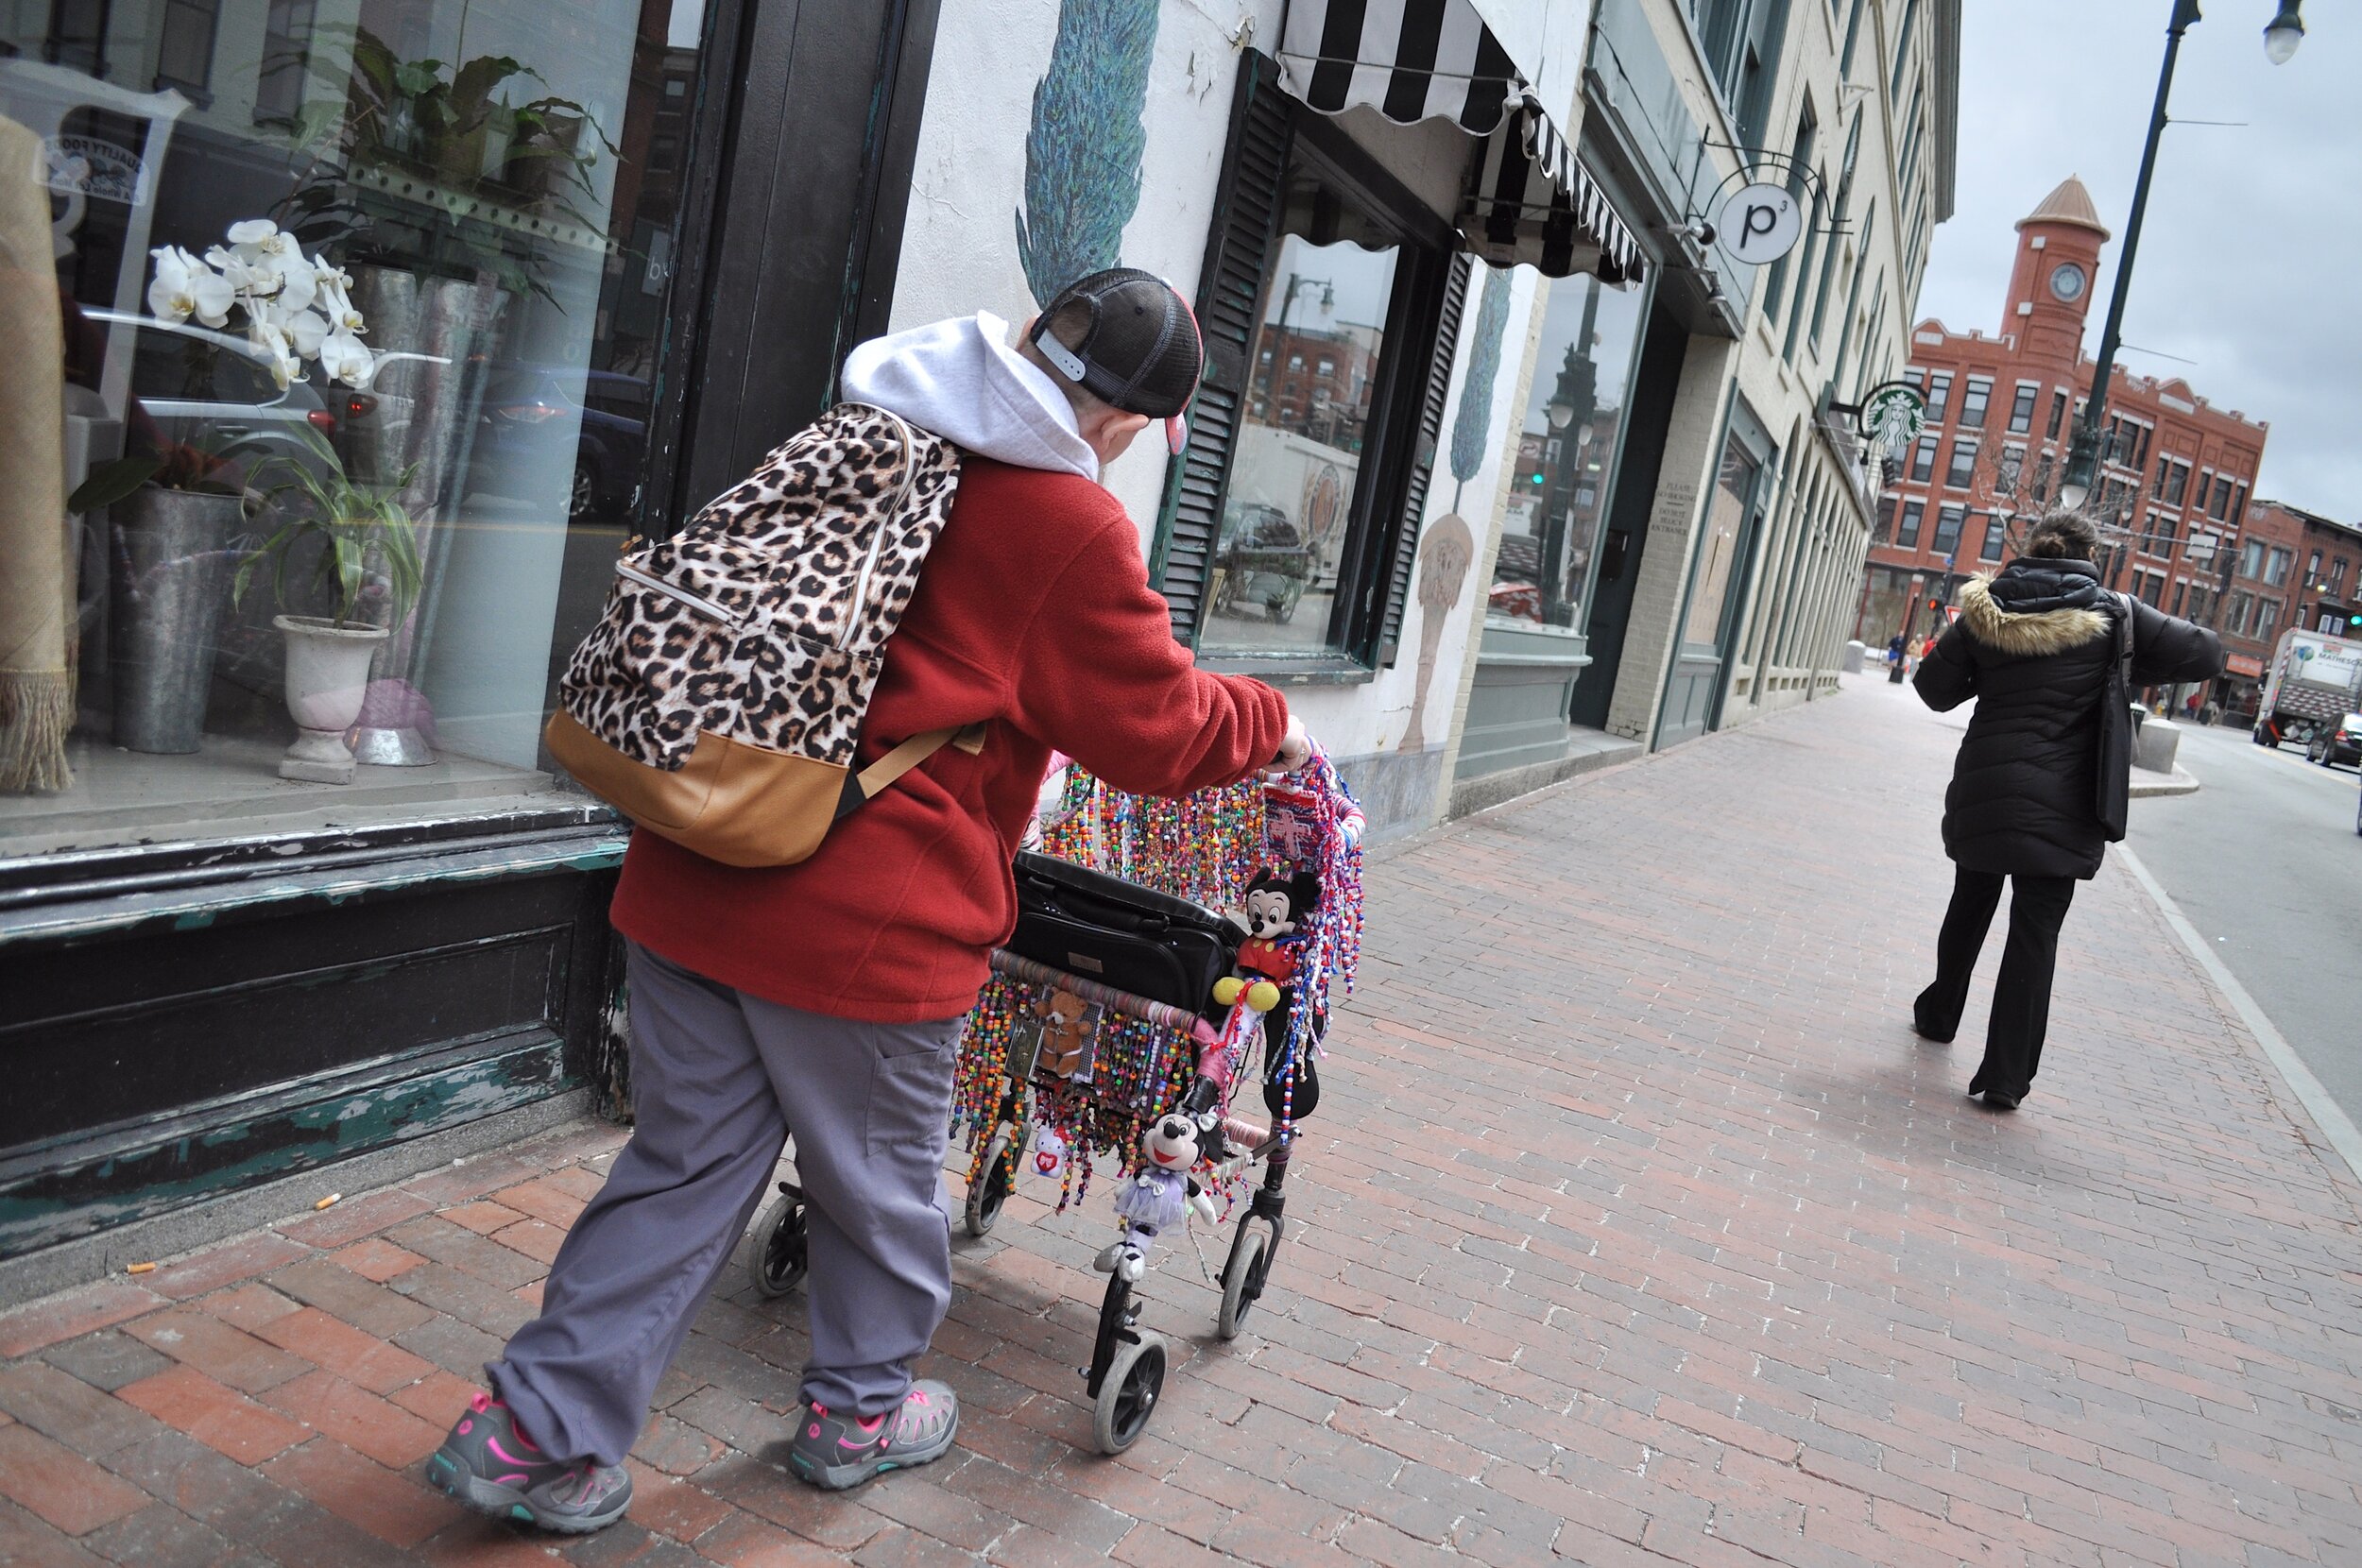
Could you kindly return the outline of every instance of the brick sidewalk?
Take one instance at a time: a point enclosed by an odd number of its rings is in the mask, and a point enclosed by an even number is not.
[[[1075,1365],[1087,1358],[1105,1199],[1058,1219],[1020,1195],[988,1243],[961,1245],[958,1296],[930,1370],[959,1388],[968,1413],[955,1457],[840,1498],[807,1491],[772,1466],[804,1351],[798,1305],[729,1293],[706,1311],[632,1462],[640,1491],[630,1523],[571,1544],[460,1513],[415,1479],[482,1362],[530,1311],[547,1261],[621,1134],[575,1129],[0,1319],[0,1563],[698,1565],[1125,1562],[2041,1565],[2362,1562],[2362,1198],[2131,879],[2112,864],[2069,915],[2046,1070],[2023,1113],[1997,1116],[1961,1099],[1976,1047],[1928,1048],[1904,1027],[1949,884],[1935,825],[1954,729],[1881,685],[1600,775],[1407,848],[1373,871],[1370,958],[1298,1164],[1297,1231],[1242,1338],[1213,1340],[1214,1302],[1186,1247],[1166,1250],[1147,1317],[1182,1355],[1150,1434],[1118,1461],[1092,1455]]]

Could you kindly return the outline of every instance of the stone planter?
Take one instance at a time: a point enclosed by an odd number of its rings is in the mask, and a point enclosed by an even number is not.
[[[279,764],[282,778],[346,785],[353,780],[356,763],[344,737],[359,716],[368,687],[371,659],[389,634],[385,627],[339,626],[326,619],[282,615],[273,622],[285,639],[285,699],[300,734]]]
[[[151,484],[112,506],[113,549],[110,552],[109,663],[111,681],[114,742],[133,752],[186,755],[198,750],[231,570],[231,540],[244,519],[239,496],[163,489]]]

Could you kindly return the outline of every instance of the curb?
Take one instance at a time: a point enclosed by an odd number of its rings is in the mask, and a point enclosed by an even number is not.
[[[2148,769],[2133,768],[2129,798],[2139,799],[2191,794],[2199,792],[2202,786],[2198,778],[2177,764],[2169,775],[2160,776]]]
[[[2362,1180],[2362,1132],[2339,1106],[2244,988],[2130,847],[2121,842],[2113,846],[2130,872],[2150,896],[2169,927],[2222,993],[2285,1084],[2358,1182]]]

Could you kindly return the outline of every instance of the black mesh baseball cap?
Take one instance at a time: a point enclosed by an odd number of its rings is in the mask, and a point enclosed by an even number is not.
[[[1134,268],[1113,268],[1095,273],[1068,285],[1042,310],[1028,338],[1057,371],[1115,408],[1166,421],[1170,450],[1178,453],[1186,440],[1185,414],[1198,384],[1203,364],[1203,345],[1191,308],[1169,283],[1153,274]],[[1053,319],[1076,303],[1088,308],[1090,322],[1080,343],[1069,348],[1048,330]]]

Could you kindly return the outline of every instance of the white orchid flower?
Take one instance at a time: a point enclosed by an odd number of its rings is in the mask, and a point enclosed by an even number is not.
[[[376,365],[368,349],[349,332],[336,332],[331,333],[320,345],[318,352],[323,370],[331,379],[342,381],[356,389],[366,388],[373,378]]]
[[[283,390],[301,376],[301,362],[295,352],[292,335],[287,328],[271,319],[268,311],[249,309],[248,339],[260,356],[266,361],[277,385]]]
[[[257,262],[216,246],[207,252],[204,260],[219,272],[232,289],[240,296],[249,299],[268,299],[279,292],[283,280]]]
[[[319,292],[318,305],[326,314],[333,329],[355,336],[367,332],[364,316],[351,302],[350,292],[352,280],[349,274],[328,263],[325,257],[315,255],[313,266]]]
[[[275,222],[266,218],[256,218],[234,223],[227,230],[227,238],[234,246],[259,246],[280,233]]]
[[[312,304],[317,293],[317,277],[311,265],[292,247],[287,253],[265,255],[263,268],[281,281],[274,298],[280,306],[291,311],[303,310]]]
[[[317,311],[291,308],[282,302],[269,308],[273,324],[285,333],[296,353],[302,358],[314,358],[319,355],[323,339],[330,333],[330,324]]]
[[[180,247],[163,247],[152,250],[157,272],[146,296],[152,313],[160,318],[180,323],[195,316],[206,326],[217,329],[224,325],[234,296],[231,284],[197,257]]]

